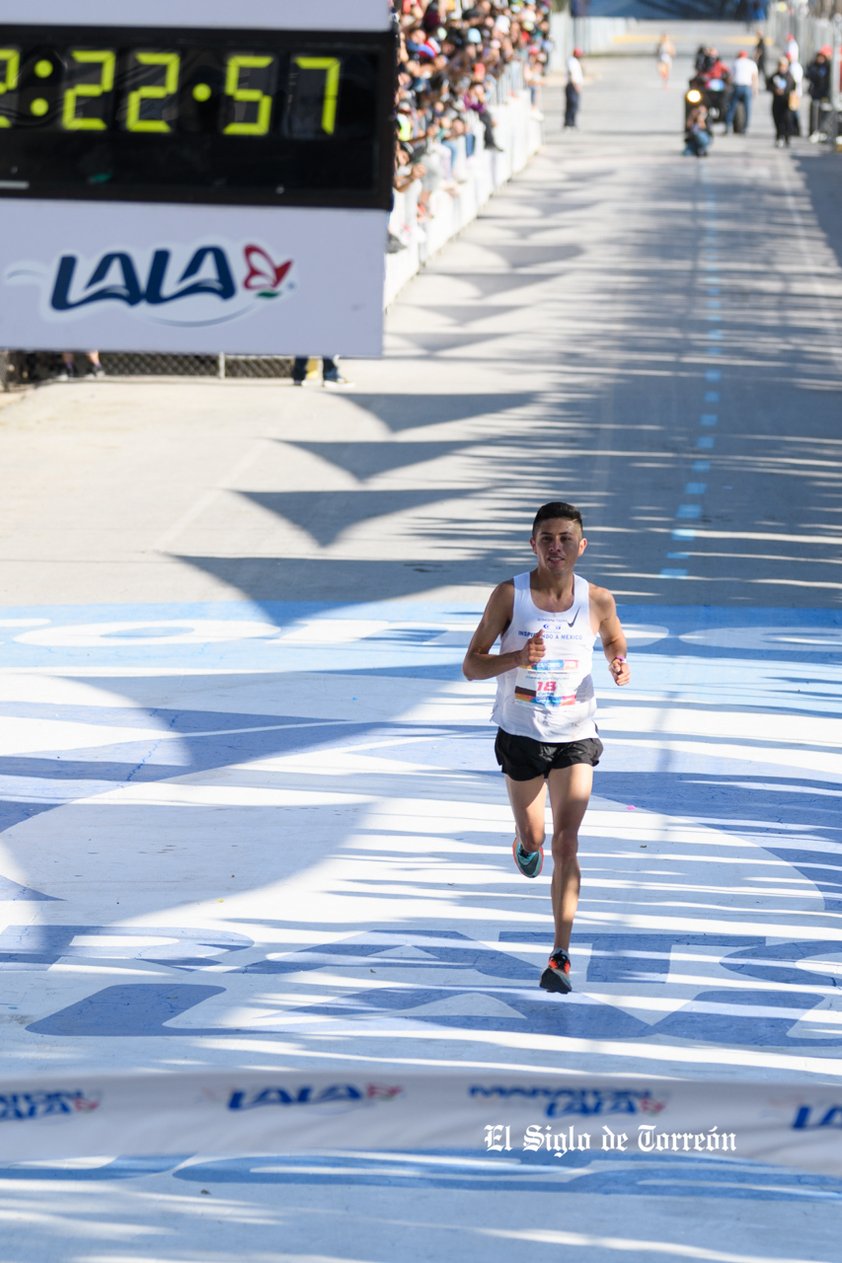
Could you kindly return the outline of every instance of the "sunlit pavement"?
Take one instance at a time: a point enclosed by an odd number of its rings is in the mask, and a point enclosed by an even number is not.
[[[548,93],[546,150],[415,283],[391,313],[387,360],[345,366],[357,386],[341,396],[276,384],[73,383],[45,388],[0,413],[0,455],[8,482],[0,510],[2,776],[2,1074],[228,1066],[337,1071],[337,1081],[387,1082],[404,1068],[563,1071],[681,1077],[842,1082],[840,838],[839,372],[842,228],[830,212],[836,168],[808,145],[776,153],[764,95],[749,137],[718,138],[707,163],[680,157],[684,58],[664,91],[651,59],[594,61],[577,133],[561,135]],[[479,1140],[459,1153],[131,1159],[6,1169],[0,1187],[3,1263],[214,1263],[228,1261],[536,1260],[687,1260],[721,1263],[836,1263],[841,1179],[771,1169],[739,1159],[485,1152]],[[590,542],[582,572],[616,592],[630,636],[634,686],[620,693],[599,675],[604,756],[582,840],[584,889],[573,945],[575,992],[563,1001],[536,987],[550,939],[549,873],[527,885],[511,866],[508,806],[491,751],[489,687],[464,683],[458,664],[491,584],[529,564],[528,527],[537,504],[560,496],[581,504]],[[686,53],[699,41],[696,27],[673,33]]]

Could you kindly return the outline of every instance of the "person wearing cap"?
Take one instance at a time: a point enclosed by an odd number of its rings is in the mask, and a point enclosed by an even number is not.
[[[575,47],[567,63],[567,80],[565,88],[565,109],[564,128],[577,128],[577,118],[581,97],[581,90],[584,83],[584,74],[580,59],[583,55],[581,48]]]
[[[426,34],[422,27],[417,27],[411,31],[407,37],[406,44],[407,51],[412,58],[422,63],[433,61],[441,51],[441,47],[436,39]]]
[[[823,115],[830,107],[831,81],[830,61],[832,54],[831,46],[825,45],[818,52],[805,71],[810,101],[809,124],[809,140],[815,144],[824,138],[822,125]]]
[[[742,49],[738,54],[731,73],[732,90],[725,118],[725,127],[726,133],[732,129],[738,106],[742,103],[744,110],[744,132],[748,132],[751,116],[752,102],[758,91],[759,79],[757,65]]]

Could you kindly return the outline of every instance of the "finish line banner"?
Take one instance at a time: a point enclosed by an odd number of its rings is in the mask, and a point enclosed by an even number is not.
[[[474,1074],[316,1074],[210,1071],[179,1074],[73,1075],[0,1081],[0,1161],[5,1163],[119,1155],[249,1155],[338,1150],[440,1151],[449,1149],[508,1155],[542,1151],[563,1162],[568,1153],[589,1151],[622,1154],[680,1154],[731,1157],[842,1176],[842,1085],[765,1083]]]

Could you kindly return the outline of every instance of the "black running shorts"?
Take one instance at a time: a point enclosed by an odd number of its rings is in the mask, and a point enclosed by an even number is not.
[[[495,745],[495,756],[504,774],[516,781],[526,781],[541,776],[546,778],[551,770],[581,763],[596,766],[599,762],[604,747],[598,737],[576,741],[560,743],[543,743],[531,738],[513,735],[498,729]]]

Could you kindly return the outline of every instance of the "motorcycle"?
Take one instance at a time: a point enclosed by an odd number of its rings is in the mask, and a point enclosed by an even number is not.
[[[684,122],[686,130],[690,114],[699,105],[705,105],[707,112],[707,128],[713,135],[713,125],[720,122],[724,127],[733,88],[728,79],[723,76],[702,72],[692,77],[684,97]],[[744,102],[738,101],[735,111],[732,126],[735,133],[745,132],[746,122]]]

